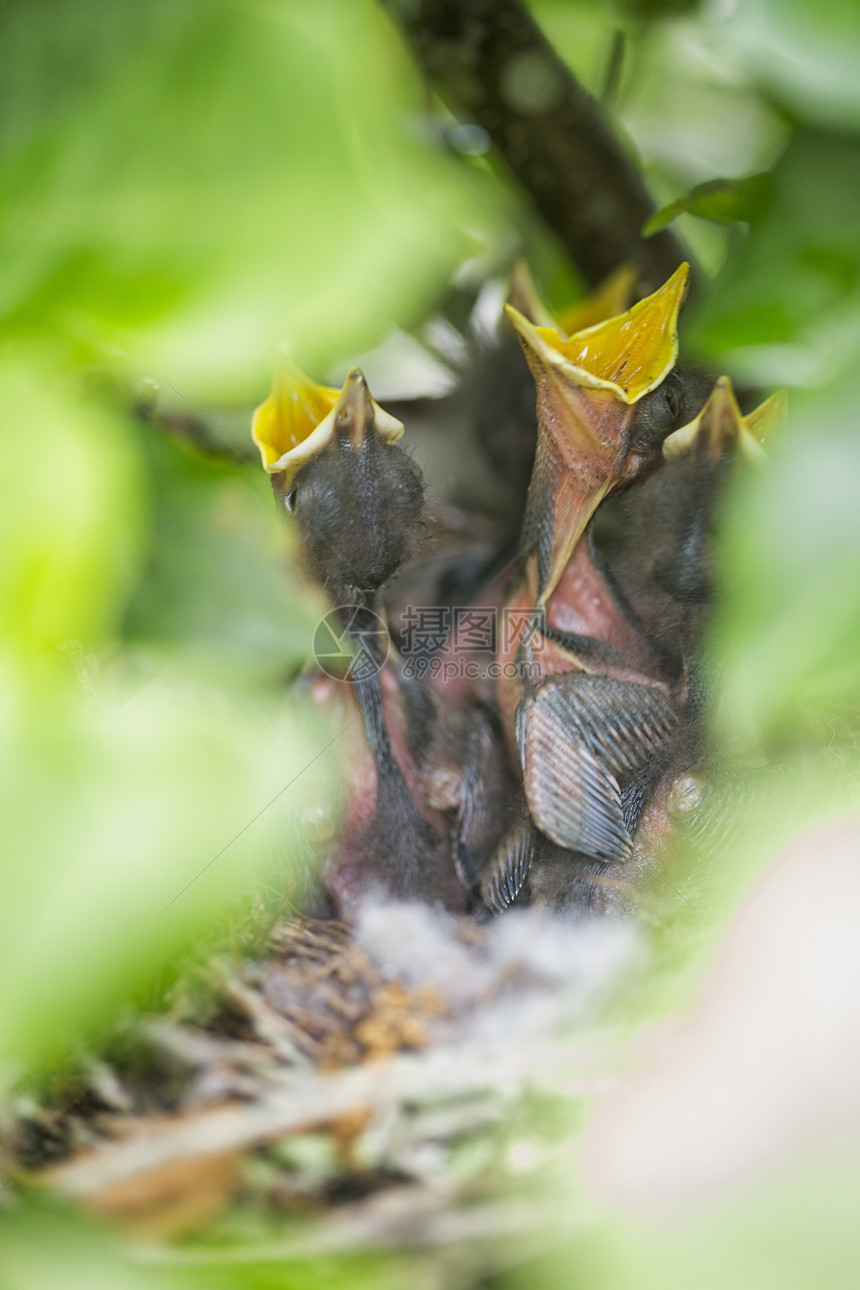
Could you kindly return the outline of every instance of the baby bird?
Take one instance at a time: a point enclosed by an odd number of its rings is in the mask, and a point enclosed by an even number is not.
[[[305,556],[315,579],[327,592],[335,604],[361,605],[374,609],[379,591],[416,548],[423,509],[424,486],[420,468],[397,444],[403,434],[403,425],[374,403],[360,369],[351,369],[341,392],[314,384],[293,367],[284,365],[272,395],[255,413],[252,434],[263,455],[264,465],[287,509],[296,513]]]
[[[329,594],[335,622],[354,650],[345,685],[318,675],[310,680],[310,693],[320,703],[358,708],[364,737],[362,746],[349,748],[346,818],[325,867],[325,884],[337,913],[347,914],[368,890],[381,889],[400,898],[419,898],[455,909],[465,909],[472,870],[484,863],[494,839],[490,801],[499,791],[499,757],[485,717],[475,712],[451,713],[416,680],[405,677],[391,654],[378,593],[412,553],[422,526],[424,484],[419,467],[398,445],[404,427],[376,404],[359,369],[352,369],[341,392],[314,384],[292,367],[283,367],[271,397],[256,412],[252,432],[278,496],[296,516],[304,558],[314,579]]]
[[[602,893],[604,906],[615,904],[614,895],[632,883],[604,877],[610,861],[633,856],[633,834],[643,819],[636,842],[636,878],[660,856],[673,821],[697,806],[697,780],[686,773],[701,761],[701,694],[696,652],[710,592],[707,562],[709,528],[727,468],[736,455],[761,456],[757,440],[779,403],[773,399],[743,420],[726,377],[719,380],[704,401],[702,378],[672,372],[676,419],[705,404],[687,423],[672,431],[668,407],[658,421],[643,399],[648,432],[663,435],[662,454],[667,463],[625,498],[627,531],[613,577],[587,532],[577,544],[551,601],[556,621],[563,620],[569,635],[548,629],[553,652],[539,660],[542,678],[528,685],[515,713],[526,799],[533,823],[504,842],[485,878],[485,891],[493,908],[505,906],[530,874],[531,899],[578,911],[594,908],[596,893]]]
[[[514,309],[509,310],[535,378],[538,400],[538,443],[526,511],[520,566],[509,604],[519,611],[524,631],[508,640],[497,697],[513,755],[521,767],[528,819],[517,828],[511,848],[503,844],[483,880],[484,897],[494,909],[511,902],[524,883],[543,837],[555,846],[603,861],[625,858],[631,846],[618,780],[652,760],[654,749],[671,731],[675,717],[653,653],[640,631],[622,614],[583,537],[602,498],[650,472],[660,463],[662,439],[689,420],[696,392],[676,371],[678,314],[687,288],[688,270],[684,264],[660,290],[619,316],[563,339],[552,327],[536,327]]]
[[[518,553],[528,487],[534,461],[537,432],[533,379],[517,333],[501,308],[496,327],[485,322],[475,332],[463,383],[448,414],[459,420],[459,430],[481,447],[480,487],[490,490],[505,518],[505,527],[497,537],[497,545],[464,546],[428,567],[416,565],[399,577],[393,616],[395,624],[404,624],[404,610],[417,604],[437,606],[453,631],[428,633],[416,652],[407,629],[405,636],[411,666],[422,667],[429,682],[452,704],[492,701],[496,689],[486,666],[486,642],[458,629],[462,620],[469,621],[470,609],[499,623],[510,582],[510,568]],[[560,313],[557,321],[547,312],[524,260],[513,267],[507,301],[535,325],[561,327],[565,335],[588,328],[624,312],[631,302],[637,274],[634,266],[622,265],[591,294]],[[476,484],[475,472],[468,469],[457,485],[467,490]]]
[[[785,414],[785,392],[778,392],[744,417],[741,413],[728,376],[719,377],[702,409],[690,423],[668,437],[663,444],[664,467],[623,499],[625,534],[611,565],[625,598],[626,612],[635,618],[653,646],[674,695],[680,721],[652,771],[650,797],[639,825],[630,878],[644,881],[649,865],[663,854],[678,828],[689,837],[707,831],[705,850],[718,845],[726,829],[719,800],[724,796],[734,814],[743,795],[762,791],[761,775],[743,778],[734,770],[718,772],[709,755],[704,727],[707,700],[714,684],[701,659],[702,638],[717,591],[718,574],[713,554],[716,518],[731,473],[738,468],[760,466],[766,459],[765,445]]]

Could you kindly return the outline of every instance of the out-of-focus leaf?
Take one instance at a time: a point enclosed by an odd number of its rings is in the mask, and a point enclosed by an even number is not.
[[[629,13],[633,17],[650,21],[677,17],[697,9],[699,5],[699,0],[623,0],[622,9]]]
[[[88,1290],[188,1290],[189,1283],[181,1272],[137,1265],[115,1248],[102,1231],[80,1218],[51,1207],[19,1204],[12,1214],[4,1214],[0,1222],[0,1266],[2,1270],[4,1290]]]
[[[560,4],[551,0],[539,0],[533,7],[544,30],[584,84],[597,96],[601,96],[617,34],[624,36],[620,84],[606,110],[612,125],[625,139],[658,204],[665,204],[679,192],[727,175],[756,173],[769,166],[788,133],[787,124],[732,60],[731,51],[721,51],[703,37],[703,25],[695,19],[641,23],[635,16],[602,4]],[[706,271],[719,267],[725,257],[727,230],[717,223],[688,219],[682,212],[679,232]]]
[[[605,76],[615,31],[619,29],[618,17],[603,5],[586,3],[571,4],[564,0],[530,0],[530,7],[544,32],[562,57],[568,61],[579,79],[595,94],[599,92]]]
[[[115,630],[138,558],[143,514],[143,479],[129,427],[117,416],[70,393],[68,380],[44,363],[22,359],[15,365],[8,358],[0,367],[0,439],[4,469],[0,483],[0,643],[30,658],[52,653],[72,641],[85,648]]]
[[[123,1248],[113,1233],[78,1215],[29,1200],[0,1217],[0,1265],[3,1290],[338,1290],[393,1290],[415,1279],[405,1255],[350,1254],[311,1258],[274,1256],[238,1257],[236,1245],[226,1245],[222,1255],[196,1257],[192,1246],[177,1252],[173,1259],[169,1250]],[[264,1246],[270,1250],[284,1239],[285,1219],[281,1216]],[[259,1237],[260,1216],[253,1225],[253,1235]]]
[[[827,1285],[828,1290],[854,1290],[859,1252],[855,1214],[860,1185],[856,1169],[844,1161],[813,1157],[804,1167],[795,1166],[786,1177],[746,1180],[734,1195],[692,1195],[686,1205],[652,1213],[646,1207],[604,1206],[597,1220],[583,1223],[583,1230],[565,1242],[562,1249],[505,1277],[505,1290],[567,1290],[572,1285],[588,1286],[591,1290],[684,1290],[692,1284],[707,1290],[807,1290],[811,1284]],[[594,1199],[579,1192],[570,1206],[589,1214],[594,1212]]]
[[[860,56],[860,9],[854,0],[824,0],[815,6],[803,0],[738,0],[728,5],[712,8],[711,29],[720,38],[727,53],[743,65],[797,116],[836,127],[860,127],[860,82],[856,73]]]
[[[330,739],[295,712],[284,732],[279,731],[280,712],[263,709],[258,701],[191,683],[174,644],[170,681],[132,685],[122,659],[110,656],[141,559],[144,477],[130,422],[75,394],[76,381],[23,354],[20,364],[0,366],[4,469],[0,484],[0,747],[3,850],[0,868],[0,1063],[4,1076],[16,1062],[51,1051],[106,1017],[211,925],[216,914],[279,849],[286,869],[295,819],[315,789],[331,795],[334,787],[317,756]],[[171,596],[186,601],[195,631],[216,635],[216,619],[223,614],[250,654],[267,642],[282,662],[307,637],[277,582],[270,552],[253,550],[273,540],[259,514],[274,520],[268,500],[244,512],[224,468],[212,467],[220,482],[213,490],[205,465],[188,460],[186,472],[174,461],[178,493],[187,488],[196,505],[166,533],[162,561],[181,566]],[[249,570],[224,577],[227,550]],[[219,521],[245,553],[237,558],[227,538],[218,543]],[[265,630],[254,625],[257,604],[264,603]],[[268,584],[253,590],[258,567],[267,571]],[[298,777],[302,787],[291,795],[286,786]]]
[[[823,382],[854,358],[860,327],[860,145],[851,138],[799,132],[773,170],[767,197],[753,217],[748,239],[730,259],[689,321],[688,342],[721,367],[763,384],[798,384]]]
[[[753,721],[774,751],[801,732],[805,719],[818,715],[826,723],[835,718],[860,718],[860,510],[856,502],[860,475],[860,444],[856,432],[856,410],[860,396],[860,374],[825,390],[792,397],[791,426],[774,446],[769,467],[746,478],[724,537],[726,577],[725,608],[711,646],[724,680],[720,716],[725,728],[743,729]]]
[[[143,692],[100,691],[96,707],[58,690],[35,697],[25,706],[8,693],[16,678],[6,674],[0,700],[6,716],[2,738],[4,861],[0,875],[0,1064],[46,1054],[101,1021],[205,931],[225,901],[243,889],[278,846],[289,859],[289,824],[315,794],[333,791],[322,760],[315,761],[330,739],[293,714],[288,739],[277,733],[274,721],[245,704],[188,685],[151,683]]]
[[[715,179],[696,186],[687,193],[666,204],[647,221],[642,231],[644,237],[648,237],[669,225],[681,214],[688,213],[720,222],[746,222],[753,218],[767,189],[767,175],[754,175],[738,179]]]
[[[628,36],[624,89],[617,108],[619,119],[638,149],[638,159],[658,196],[668,183],[670,193],[722,176],[755,173],[768,167],[787,132],[785,124],[728,57],[722,56],[703,38],[701,26],[690,21],[632,30]]]
[[[233,465],[207,458],[193,448],[151,427],[141,431],[153,505],[151,549],[126,619],[124,633],[129,643],[155,650],[164,659],[213,676],[229,673],[247,685],[252,681],[283,680],[311,654],[314,627],[328,606],[300,589],[290,561],[296,557],[288,538],[289,516],[277,513],[269,481],[255,464]]]
[[[409,114],[420,107],[419,83],[386,20],[373,2],[240,6],[225,0],[153,0],[118,8],[104,0],[89,0],[72,8],[57,0],[44,0],[37,21],[27,6],[4,5],[0,25],[7,109],[0,144],[0,181],[5,195],[0,224],[0,317],[16,336],[49,327],[79,358],[102,354],[118,344],[152,375],[168,377],[188,394],[255,396],[265,384],[275,343],[290,340],[303,367],[325,367],[333,355],[379,338],[393,313],[408,315],[494,222],[479,180],[410,131]]]

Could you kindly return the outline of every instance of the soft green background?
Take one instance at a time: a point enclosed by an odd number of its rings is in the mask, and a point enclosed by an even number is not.
[[[247,409],[264,396],[278,344],[318,377],[398,327],[417,325],[465,260],[502,266],[519,240],[532,252],[548,295],[558,297],[571,277],[507,181],[484,160],[458,156],[386,19],[370,0],[238,3],[221,0],[39,0],[0,7],[0,711],[0,819],[0,1080],[48,1065],[152,988],[192,948],[216,936],[220,917],[267,864],[288,888],[298,774],[304,803],[331,780],[308,766],[331,735],[285,704],[285,681],[301,665],[317,609],[289,574],[289,541],[254,465],[212,461],[129,413],[157,387],[174,411]],[[860,619],[860,449],[856,424],[860,330],[860,12],[853,0],[603,4],[542,0],[534,10],[591,91],[601,94],[613,35],[625,33],[625,62],[606,108],[666,210],[714,278],[684,330],[687,352],[757,387],[793,386],[791,423],[773,448],[771,468],[739,482],[725,529],[726,600],[711,647],[725,681],[717,719],[721,739],[748,742],[801,771],[810,814],[828,810],[835,778],[856,761]],[[360,1265],[236,1270],[223,1278],[142,1267],[92,1230],[51,1210],[0,1217],[0,1286],[14,1288],[403,1283],[404,1269]],[[683,1249],[652,1233],[608,1228],[564,1257],[560,1284],[654,1286],[691,1283],[706,1264],[712,1285],[808,1286],[807,1271],[787,1246],[770,1280],[749,1281],[748,1220],[730,1214],[687,1236]],[[820,1219],[821,1283],[840,1285],[849,1250],[844,1226]],[[772,1253],[800,1201],[763,1198]]]

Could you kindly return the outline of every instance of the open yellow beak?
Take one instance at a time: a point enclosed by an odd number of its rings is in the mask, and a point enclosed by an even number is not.
[[[779,431],[787,418],[788,396],[784,389],[773,394],[743,419],[747,434],[741,442],[742,450],[748,439],[758,449],[766,448],[775,433]]]
[[[758,463],[766,458],[764,445],[777,425],[783,421],[786,412],[787,398],[785,391],[780,391],[770,397],[745,417],[740,412],[729,377],[721,375],[708,399],[696,418],[667,437],[663,444],[663,455],[669,461],[678,459],[693,449],[704,451],[712,463],[716,463],[727,449],[736,443],[739,453],[748,460]]]
[[[533,372],[537,366],[583,388],[606,391],[625,404],[633,404],[659,385],[677,361],[678,348],[677,325],[679,313],[689,285],[689,266],[684,262],[661,288],[623,313],[576,332],[566,339],[553,327],[535,326],[517,309],[507,305],[506,312],[520,335]]]
[[[639,272],[633,264],[623,264],[615,270],[584,300],[562,311],[558,316],[559,327],[568,335],[590,328],[625,312],[629,307]]]
[[[554,328],[535,325],[511,305],[506,311],[520,338],[537,387],[538,441],[530,498],[531,514],[548,519],[551,532],[551,551],[543,544],[538,581],[538,603],[545,603],[552,594],[575,546],[602,498],[621,483],[641,472],[647,464],[628,453],[636,402],[660,384],[676,362],[678,350],[677,321],[689,282],[689,266],[683,263],[662,288],[625,312],[564,337]]]
[[[586,298],[567,308],[554,317],[542,301],[531,273],[525,261],[520,260],[514,265],[507,302],[537,326],[554,329],[563,336],[588,328],[622,313],[628,308],[639,272],[634,265],[624,264],[614,271]]]
[[[403,435],[403,425],[374,402],[358,367],[351,370],[341,391],[316,384],[284,357],[277,364],[271,395],[255,411],[252,422],[252,437],[260,451],[264,468],[282,493],[288,490],[297,471],[327,445],[335,433],[348,433],[357,445],[370,428],[392,443]]]

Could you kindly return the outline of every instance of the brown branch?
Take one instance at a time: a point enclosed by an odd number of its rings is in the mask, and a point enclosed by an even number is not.
[[[451,106],[463,110],[484,129],[550,229],[558,236],[587,285],[594,286],[623,261],[638,265],[645,289],[651,290],[664,281],[684,258],[690,259],[673,234],[664,230],[645,240],[640,231],[655,207],[636,169],[609,130],[594,99],[578,83],[519,0],[382,0],[383,5],[399,25],[424,73]]]

